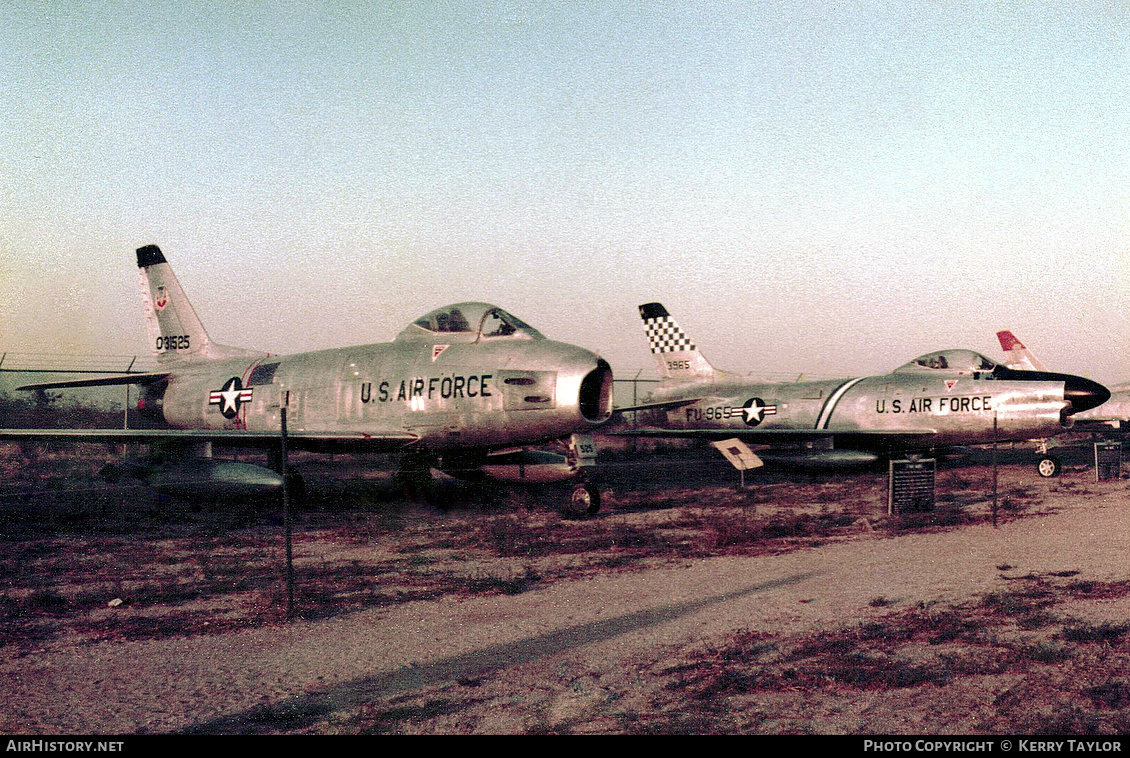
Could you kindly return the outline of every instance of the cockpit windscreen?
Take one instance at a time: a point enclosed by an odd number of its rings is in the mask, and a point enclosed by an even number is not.
[[[977,372],[991,372],[998,366],[995,362],[983,355],[970,350],[957,349],[938,351],[924,355],[896,369],[896,373],[927,371],[940,371],[955,373],[971,374]]]
[[[400,338],[421,336],[421,330],[434,336],[442,335],[446,338],[461,336],[466,340],[510,338],[541,338],[541,334],[520,319],[500,308],[486,303],[469,302],[446,306],[434,310],[414,321],[412,325],[401,333]]]

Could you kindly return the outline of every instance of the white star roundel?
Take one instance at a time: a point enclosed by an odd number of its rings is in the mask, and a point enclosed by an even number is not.
[[[242,403],[251,402],[253,395],[253,388],[243,388],[241,380],[238,376],[232,376],[224,385],[222,389],[210,391],[209,405],[219,405],[223,417],[231,419],[237,416]]]
[[[743,420],[750,426],[757,426],[763,421],[765,416],[770,415],[775,415],[777,412],[777,405],[767,405],[759,398],[752,398],[742,405]]]

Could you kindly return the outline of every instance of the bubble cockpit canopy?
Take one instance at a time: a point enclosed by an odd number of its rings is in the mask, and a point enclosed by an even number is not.
[[[445,341],[473,342],[479,339],[539,339],[544,338],[538,331],[513,315],[496,306],[479,302],[465,302],[438,308],[417,319],[400,333],[396,339],[441,339]]]
[[[938,351],[924,355],[896,369],[893,373],[931,372],[933,371],[957,374],[969,374],[989,372],[993,372],[998,364],[985,356],[974,351],[961,349]]]

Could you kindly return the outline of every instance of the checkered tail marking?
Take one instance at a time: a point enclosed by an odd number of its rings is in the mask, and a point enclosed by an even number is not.
[[[651,318],[644,319],[645,329],[652,354],[656,354],[683,351],[695,351],[695,345],[670,316],[664,315]]]

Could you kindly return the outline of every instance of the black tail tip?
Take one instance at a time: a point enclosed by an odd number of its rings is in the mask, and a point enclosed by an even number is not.
[[[162,252],[158,246],[154,245],[147,245],[136,249],[138,265],[141,268],[166,262]]]
[[[666,317],[669,315],[666,309],[660,302],[643,304],[638,306],[641,318],[646,320],[651,318]]]

